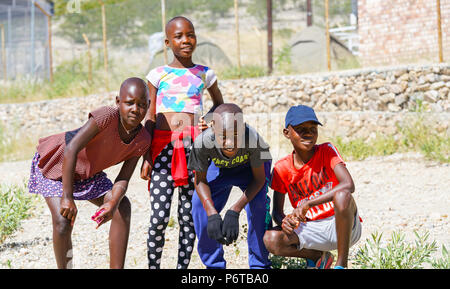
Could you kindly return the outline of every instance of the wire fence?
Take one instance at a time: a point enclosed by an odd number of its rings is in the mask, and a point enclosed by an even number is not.
[[[53,63],[56,68],[61,64],[83,58],[87,53],[88,47],[86,39],[90,42],[91,56],[104,64],[105,59],[111,63],[109,73],[114,74],[115,63],[123,63],[125,57],[128,68],[137,71],[145,71],[154,64],[161,64],[162,43],[163,37],[158,38],[159,45],[149,43],[152,36],[162,31],[162,16],[161,4],[165,3],[165,20],[181,14],[191,19],[195,25],[199,38],[197,58],[208,65],[219,65],[218,69],[223,70],[235,66],[254,66],[254,69],[266,70],[267,62],[267,16],[266,1],[262,0],[232,1],[214,1],[192,0],[188,1],[152,0],[103,1],[105,13],[107,58],[102,60],[105,46],[103,42],[102,7],[97,1],[68,0],[70,1],[55,1],[55,14],[53,22],[53,42],[52,47]],[[14,5],[1,6],[0,23],[5,25],[7,64],[7,78],[12,79],[24,74],[39,77],[48,76],[49,63],[47,39],[49,33],[45,15],[33,5],[31,0],[11,0]],[[277,70],[290,70],[288,56],[284,54],[290,39],[307,26],[305,1],[273,1],[273,59]],[[334,11],[333,18],[337,25],[348,25],[352,1],[347,1],[333,1],[341,8]],[[323,4],[313,0],[312,11],[315,26],[323,27]],[[236,18],[240,21],[239,34],[236,34]],[[237,50],[236,35],[238,35],[241,49]]]
[[[3,41],[0,75],[0,79],[12,80],[24,78],[53,80],[51,76],[54,70],[56,82],[82,81],[86,92],[90,86],[101,84],[107,90],[118,85],[123,78],[130,75],[144,76],[151,68],[171,61],[171,52],[164,56],[163,41],[163,23],[175,16],[182,15],[190,19],[195,26],[198,39],[197,49],[194,55],[194,62],[211,66],[223,78],[254,77],[266,75],[270,72],[276,74],[287,74],[356,68],[360,67],[359,56],[360,36],[358,32],[358,0],[222,0],[57,0],[53,1],[37,0],[0,0],[0,30]],[[51,13],[52,17],[47,17],[43,10]],[[271,2],[270,15],[267,8]]]
[[[48,43],[48,20],[46,16],[32,1],[26,0],[17,0],[13,1],[0,1],[0,32],[2,45],[1,46],[1,59],[0,74],[2,78],[13,79],[20,75],[26,75],[35,78],[49,78],[50,72],[49,46]],[[47,3],[41,3],[43,7],[48,9]]]

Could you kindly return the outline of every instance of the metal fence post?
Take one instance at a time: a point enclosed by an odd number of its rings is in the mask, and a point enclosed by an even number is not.
[[[7,71],[6,58],[5,39],[5,33],[4,24],[0,24],[1,36],[1,49],[2,61],[3,73],[3,77],[6,82],[7,79]]]
[[[437,21],[438,35],[438,39],[439,57],[439,62],[442,63],[444,62],[443,55],[442,39],[441,20],[441,13],[440,4],[440,0],[438,0],[436,1],[437,11]]]
[[[30,68],[31,66],[30,72],[33,78],[35,77],[35,36],[34,32],[35,20],[35,11],[34,7],[35,1],[33,0],[31,2],[30,9],[31,7],[30,14],[31,12],[30,31],[30,36],[31,46],[30,44],[31,49],[30,53],[31,59]]]
[[[234,0],[234,4],[235,22],[235,26],[236,42],[237,62],[239,77],[241,76],[241,65],[240,48],[240,44],[239,25],[238,4],[238,0]]]
[[[107,41],[107,34],[106,17],[105,4],[102,0],[98,0],[101,5],[102,21],[103,40],[104,58],[105,79],[105,85],[108,92],[109,89],[109,85],[108,66],[108,60]]]
[[[271,74],[273,69],[273,48],[272,21],[272,0],[267,0],[267,29],[268,37],[267,41],[268,49],[268,74]]]
[[[329,1],[327,0],[325,0],[325,13],[326,31],[326,47],[327,59],[327,63],[328,71],[332,70],[331,69],[330,43],[329,21]]]
[[[8,71],[11,78],[11,64],[10,66],[11,59],[10,54],[12,43],[12,32],[11,34],[12,28],[12,18],[11,7],[8,7],[8,18],[7,43],[7,73]],[[7,76],[8,78],[8,75]]]
[[[165,44],[166,31],[165,30],[166,23],[165,0],[161,0],[161,9],[162,23],[163,41],[163,48],[164,60],[164,64],[167,65],[168,63],[168,59],[167,48]]]

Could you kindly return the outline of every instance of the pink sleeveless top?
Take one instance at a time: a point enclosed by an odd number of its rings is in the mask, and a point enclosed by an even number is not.
[[[119,118],[119,113],[118,108],[105,106],[97,109],[89,113],[89,118],[92,117],[96,123],[100,131],[78,154],[75,170],[75,180],[87,179],[107,168],[134,157],[143,155],[149,148],[151,143],[151,136],[142,125],[140,130],[134,139],[128,144],[124,143],[121,139],[118,132]],[[39,139],[39,143],[37,147],[37,151],[40,155],[39,166],[43,175],[47,178],[55,180],[62,180],[62,167],[65,147],[79,130],[80,129],[62,133]]]

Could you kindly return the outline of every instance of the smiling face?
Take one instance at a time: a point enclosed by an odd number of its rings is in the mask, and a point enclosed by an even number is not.
[[[147,87],[143,81],[139,79],[127,79],[122,85],[120,91],[120,95],[116,97],[116,104],[119,108],[120,118],[123,125],[125,129],[130,131],[139,126],[144,118],[146,113],[149,106],[149,98],[148,91]]]
[[[318,135],[318,124],[313,121],[309,121],[295,126],[294,127],[290,125],[285,129],[283,131],[284,136],[290,140],[296,151],[301,151],[306,152],[312,150],[317,141]]]
[[[166,46],[170,47],[173,52],[175,56],[183,58],[191,58],[196,46],[197,40],[194,28],[191,22],[185,18],[180,17],[172,20],[167,24],[166,29],[166,37],[165,42]]]
[[[236,114],[232,113],[228,113],[220,114],[214,113],[213,118],[213,127],[216,142],[219,147],[224,155],[229,158],[235,156],[239,149],[243,147],[244,144],[245,128],[242,115],[241,113]]]

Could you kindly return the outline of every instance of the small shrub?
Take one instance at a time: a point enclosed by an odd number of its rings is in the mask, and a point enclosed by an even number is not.
[[[261,77],[266,75],[266,71],[264,67],[259,66],[255,65],[245,65],[241,67],[240,71],[239,68],[235,66],[227,68],[223,70],[218,72],[220,79],[231,79],[248,78],[252,78]]]
[[[425,263],[432,263],[431,254],[435,252],[437,248],[435,240],[431,243],[426,242],[429,236],[429,233],[425,233],[422,237],[415,231],[416,239],[415,244],[406,243],[404,240],[404,235],[401,233],[393,232],[389,243],[383,245],[381,241],[382,234],[375,233],[371,235],[371,239],[366,239],[366,244],[358,250],[354,260],[352,262],[357,268],[366,269],[421,269]]]
[[[269,258],[272,263],[272,268],[275,269],[306,269],[306,260],[302,258],[291,257],[287,257],[272,255],[271,254]]]
[[[33,155],[37,141],[36,137],[28,136],[24,136],[17,133],[10,134],[6,132],[2,125],[0,123],[0,162],[9,161],[14,161],[28,159]],[[12,130],[14,131],[14,127]]]
[[[431,264],[432,264],[432,267],[436,269],[450,269],[450,255],[448,251],[444,245],[442,245],[442,257],[437,259],[434,259]]]
[[[415,151],[423,153],[427,159],[434,160],[442,163],[446,163],[450,162],[450,137],[445,133],[440,133],[435,130],[430,128],[425,119],[419,115],[419,117],[411,121],[407,124],[397,128],[399,132],[396,137],[377,134],[375,138],[369,140],[361,138],[353,139],[345,142],[341,137],[337,137],[332,141],[337,147],[341,154],[350,160],[363,160],[370,156],[384,156],[393,154],[397,152]]]
[[[284,74],[288,74],[292,73],[291,62],[291,46],[287,44],[275,52],[275,57],[274,62],[276,67],[278,71]]]
[[[0,243],[9,235],[15,231],[20,224],[21,220],[22,220],[30,216],[30,212],[29,211],[33,204],[34,195],[29,194],[25,182],[21,185],[11,185],[9,186],[1,184],[0,189]]]

